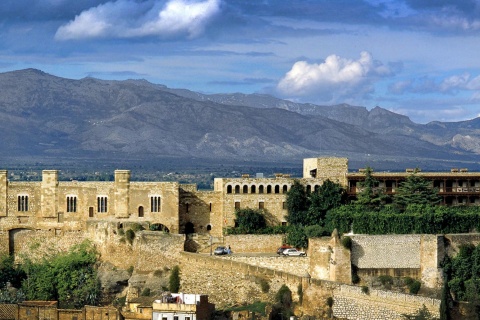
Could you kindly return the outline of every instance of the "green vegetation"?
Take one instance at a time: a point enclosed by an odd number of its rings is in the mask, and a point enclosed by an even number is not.
[[[125,237],[127,242],[131,245],[133,244],[133,240],[135,239],[135,233],[132,229],[128,229],[125,233]]]
[[[261,286],[261,291],[264,293],[268,293],[270,289],[270,285],[268,281],[266,279],[262,278],[259,280],[260,288]]]
[[[21,285],[22,290],[28,300],[58,300],[60,308],[80,308],[86,305],[97,305],[100,300],[101,290],[95,266],[97,261],[97,254],[93,246],[90,242],[87,241],[72,248],[69,252],[51,257],[38,262],[34,262],[27,259],[21,267],[26,276]]]
[[[180,270],[179,266],[174,266],[171,271],[171,273],[169,279],[169,291],[173,293],[178,293],[180,289]]]
[[[284,283],[278,291],[275,296],[275,303],[272,307],[271,318],[269,319],[276,320],[284,320],[289,319],[292,314],[293,316],[293,310],[292,293],[290,289]]]
[[[441,199],[438,194],[438,190],[430,186],[431,183],[423,178],[417,175],[419,169],[415,169],[414,173],[407,177],[405,181],[401,183],[397,189],[393,198],[394,204],[401,210],[405,210],[410,204],[425,205],[436,205],[440,203]]]
[[[424,304],[423,307],[416,312],[415,314],[411,315],[403,315],[404,319],[411,320],[434,320],[438,319],[434,317],[426,307]]]
[[[240,209],[235,211],[236,221],[238,225],[237,229],[241,233],[248,234],[255,233],[260,230],[266,227],[266,221],[264,216],[262,210],[255,210],[248,208],[244,209]]]
[[[143,296],[150,296],[151,292],[151,289],[149,288],[144,288],[141,293],[140,295]]]
[[[266,311],[265,311],[267,303],[265,302],[257,301],[253,303],[248,305],[235,307],[225,309],[225,311],[248,311],[254,313],[258,313],[264,316],[266,315]]]

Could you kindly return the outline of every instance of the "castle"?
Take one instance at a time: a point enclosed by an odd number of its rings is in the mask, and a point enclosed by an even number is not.
[[[268,223],[275,225],[286,224],[286,193],[294,182],[294,178],[284,174],[276,174],[274,178],[265,178],[260,175],[253,177],[245,173],[241,178],[214,178],[214,189],[210,191],[198,190],[196,184],[181,184],[177,182],[138,182],[130,181],[130,170],[115,170],[115,178],[113,182],[95,182],[59,181],[57,170],[43,170],[41,182],[9,182],[7,170],[0,170],[0,229],[4,231],[25,228],[40,230],[84,230],[86,221],[93,220],[113,221],[119,224],[133,222],[156,224],[159,229],[173,233],[188,234],[192,233],[207,234],[218,237],[223,236],[223,228],[235,226],[235,210],[241,208],[263,209],[268,216]],[[480,173],[461,169],[453,169],[449,172],[416,172],[431,183],[432,187],[437,187],[444,205],[480,205]],[[359,183],[366,177],[362,169],[357,172],[349,172],[348,158],[310,158],[303,161],[303,176],[300,180],[309,192],[315,190],[327,179],[340,184],[346,189],[349,196],[354,198],[358,191]],[[372,172],[374,177],[388,194],[394,194],[397,186],[415,171],[408,168],[405,172]]]

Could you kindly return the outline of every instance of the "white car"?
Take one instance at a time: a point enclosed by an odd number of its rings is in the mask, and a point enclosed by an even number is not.
[[[285,249],[282,254],[285,256],[306,256],[306,253],[302,251],[300,251],[294,248],[288,248],[290,249]]]

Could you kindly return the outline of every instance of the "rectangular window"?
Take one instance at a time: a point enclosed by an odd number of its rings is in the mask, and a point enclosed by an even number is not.
[[[240,203],[241,202],[237,201],[235,203],[235,209],[240,209]]]
[[[161,197],[159,196],[151,196],[150,198],[151,212],[161,212]]]
[[[105,196],[98,196],[97,199],[97,212],[102,213],[108,212],[107,211],[108,207],[107,206],[107,197]]]
[[[185,320],[190,320],[190,317],[185,317]]]
[[[286,202],[282,202],[282,209],[285,209],[283,210],[287,209],[287,205]]]
[[[259,203],[259,209],[264,209],[264,202],[262,201],[260,202]]]
[[[28,195],[19,195],[18,198],[18,211],[23,211],[21,212],[28,211]]]
[[[75,196],[67,196],[67,212],[77,212],[77,197]]]
[[[174,320],[178,320],[178,316],[174,316],[173,318]]]
[[[212,203],[210,203],[209,206],[209,211],[212,212]]]

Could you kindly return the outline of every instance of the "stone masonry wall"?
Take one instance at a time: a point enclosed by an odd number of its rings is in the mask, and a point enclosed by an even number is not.
[[[421,235],[387,235],[383,236],[361,235],[352,235],[352,258],[352,263],[361,269],[402,268],[420,268],[420,247]]]
[[[276,253],[277,249],[284,243],[284,235],[229,235],[224,237],[225,241],[225,245],[230,245],[233,252],[236,253]]]
[[[439,317],[440,300],[420,296],[397,293],[386,291],[370,289],[368,293],[363,293],[361,287],[341,285],[334,293],[333,315],[342,319],[371,320],[392,320],[403,319],[403,314],[414,314],[425,305],[434,317]]]

